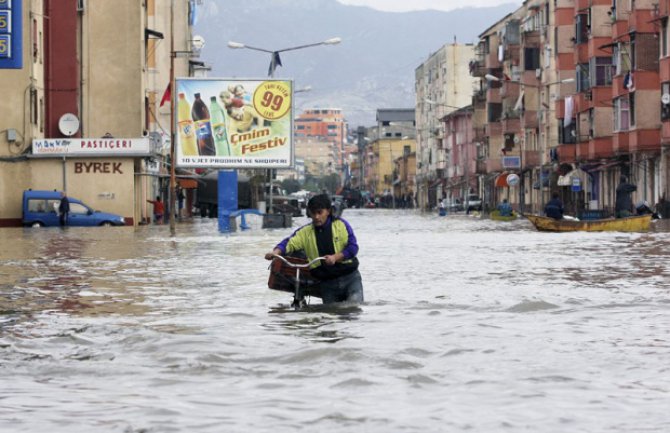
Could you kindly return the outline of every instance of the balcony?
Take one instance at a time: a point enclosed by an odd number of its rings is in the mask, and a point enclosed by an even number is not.
[[[521,125],[520,120],[517,116],[516,118],[506,118],[501,121],[502,133],[505,134],[510,133],[514,134],[518,134],[521,129]]]
[[[576,158],[575,159],[576,151],[576,144],[561,144],[556,148],[557,150],[560,163],[571,163],[575,162]]]
[[[500,158],[489,158],[484,161],[486,168],[486,172],[489,173],[497,172],[502,171],[502,162]]]
[[[576,144],[576,150],[575,157],[577,161],[586,161],[590,159],[589,156],[589,148],[590,144],[589,140],[584,142],[580,142]]]
[[[523,169],[538,167],[540,164],[540,152],[536,150],[527,150],[522,152],[522,159]]]
[[[590,140],[589,153],[589,159],[599,159],[610,158],[614,156],[613,145],[613,141],[612,137],[598,137]]]
[[[485,129],[485,135],[489,137],[502,135],[502,126],[500,122],[495,122],[491,123],[487,123]]]
[[[538,127],[538,115],[537,111],[533,110],[523,110],[521,118],[521,123],[524,129],[530,129]]]
[[[615,154],[622,154],[629,153],[630,149],[629,144],[629,131],[621,131],[613,133],[612,142],[612,149]]]
[[[631,152],[660,151],[660,131],[657,129],[636,129],[629,132],[629,148]]]

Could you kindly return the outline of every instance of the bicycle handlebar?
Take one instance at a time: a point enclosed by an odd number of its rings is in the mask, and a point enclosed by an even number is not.
[[[306,268],[310,266],[318,261],[327,259],[324,257],[318,257],[309,262],[304,264],[300,264],[292,263],[282,256],[274,254],[273,255],[273,261],[276,257],[282,261],[287,265],[294,268]]]

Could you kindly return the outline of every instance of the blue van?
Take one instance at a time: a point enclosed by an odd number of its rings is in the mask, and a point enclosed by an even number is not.
[[[23,194],[22,216],[23,214],[22,222],[24,226],[40,227],[47,226],[60,226],[60,220],[57,212],[62,194],[60,191],[26,190]],[[68,196],[70,204],[70,211],[68,217],[68,226],[121,226],[125,225],[125,221],[123,217],[119,215],[93,210],[79,200]]]

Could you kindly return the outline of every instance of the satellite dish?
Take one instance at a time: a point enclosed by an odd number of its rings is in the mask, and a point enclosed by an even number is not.
[[[518,175],[513,173],[511,174],[509,174],[506,179],[508,185],[512,187],[517,186],[519,183],[520,179]]]
[[[191,39],[192,45],[192,46],[196,51],[200,51],[204,46],[205,45],[205,41],[203,37],[199,35],[194,35],[192,41]]]
[[[60,117],[58,124],[59,131],[64,135],[70,137],[77,133],[79,129],[80,124],[79,120],[76,115],[70,113],[66,113]]]
[[[670,102],[670,94],[665,93],[665,94],[662,95],[661,100],[663,104],[669,104]]]
[[[521,141],[520,140],[518,136],[515,136],[513,140],[514,143],[517,144]]]

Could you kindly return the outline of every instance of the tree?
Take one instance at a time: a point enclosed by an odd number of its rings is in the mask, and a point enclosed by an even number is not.
[[[302,189],[301,185],[299,181],[291,178],[292,179],[284,179],[281,183],[282,189],[286,190],[287,195],[301,190]]]

